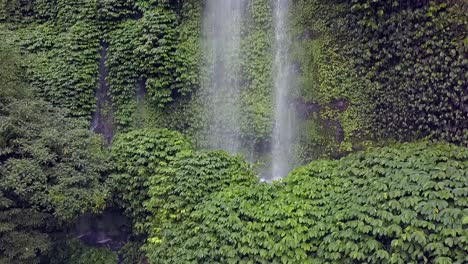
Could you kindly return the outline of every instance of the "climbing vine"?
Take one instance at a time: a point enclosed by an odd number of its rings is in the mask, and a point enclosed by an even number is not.
[[[179,254],[181,249],[170,246],[171,242],[180,238],[173,232],[174,228],[184,224],[196,207],[212,194],[228,188],[233,185],[251,185],[259,182],[249,164],[239,156],[233,157],[222,151],[215,151],[211,152],[183,152],[174,160],[150,179],[150,199],[144,204],[153,217],[148,224],[150,235],[148,239],[150,243],[144,247],[149,258],[153,261],[169,261],[173,254]]]
[[[466,35],[467,5],[456,1],[449,3],[443,3],[424,1],[360,1],[354,1],[351,11],[354,27],[350,31],[354,40],[348,49],[360,74],[375,83],[379,89],[373,95],[376,105],[373,121],[376,134],[383,136],[393,136],[406,141],[416,137],[429,137],[467,145],[468,124],[466,118],[468,109],[464,107],[468,102],[466,70],[467,66]]]
[[[189,205],[186,211],[179,209],[166,223],[180,219],[163,233],[171,236],[170,240],[154,238],[147,247],[150,255],[162,263],[196,262],[317,263],[404,263],[426,261],[432,263],[463,263],[466,257],[466,226],[468,222],[467,201],[467,178],[468,154],[466,148],[445,144],[412,143],[377,149],[364,153],[353,154],[339,161],[317,161],[298,169],[284,179],[284,183],[268,184],[234,184],[210,195],[192,209]],[[192,194],[190,186],[178,185],[168,185],[164,193]],[[193,171],[191,166],[186,168],[174,167],[172,172],[186,175],[185,170]],[[187,203],[156,203],[165,207],[183,205]],[[166,226],[161,222],[157,227]]]
[[[163,129],[142,129],[119,135],[116,138],[112,148],[112,155],[115,166],[115,170],[112,176],[112,183],[116,191],[116,199],[118,203],[134,221],[135,227],[138,232],[148,232],[144,227],[147,218],[149,214],[144,205],[151,197],[149,191],[151,176],[155,175],[160,169],[165,167],[170,161],[174,159],[179,152],[190,149],[190,145],[185,140],[179,133]]]
[[[241,97],[242,102],[241,127],[241,132],[246,141],[260,143],[268,139],[273,128],[273,96],[272,61],[272,18],[271,20],[272,7],[270,1],[259,0],[249,2],[248,11],[248,17],[245,23],[244,29],[247,33],[242,40],[242,63],[243,80],[244,86]]]

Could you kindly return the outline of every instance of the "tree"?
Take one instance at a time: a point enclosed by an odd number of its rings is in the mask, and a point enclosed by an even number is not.
[[[30,99],[12,99],[0,109],[0,249],[0,258],[9,263],[36,263],[40,255],[46,254],[50,247],[50,237],[47,233],[61,224],[71,221],[76,216],[87,211],[98,211],[104,207],[109,193],[102,177],[109,168],[106,152],[103,147],[102,139],[88,130],[81,120],[65,118],[65,113],[42,101]]]

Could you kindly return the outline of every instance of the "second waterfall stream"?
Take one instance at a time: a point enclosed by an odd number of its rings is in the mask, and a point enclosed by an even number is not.
[[[274,80],[274,96],[275,100],[274,113],[274,127],[272,137],[272,153],[271,180],[279,179],[287,175],[290,170],[291,147],[293,142],[295,123],[295,110],[289,99],[289,94],[291,86],[291,66],[289,56],[288,56],[291,43],[288,24],[289,8],[289,0],[275,0],[274,11],[274,33],[275,33],[273,74]]]

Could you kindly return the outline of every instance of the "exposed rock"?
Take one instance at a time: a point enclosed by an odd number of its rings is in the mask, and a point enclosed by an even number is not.
[[[332,109],[336,109],[340,111],[340,112],[344,112],[348,107],[349,104],[347,100],[345,99],[335,99],[337,100],[333,100],[329,105]]]
[[[308,30],[307,30],[303,32],[302,36],[300,36],[300,39],[305,40],[311,40],[319,38],[321,35],[321,33],[316,31]]]
[[[119,249],[127,242],[131,232],[131,226],[129,220],[118,210],[105,210],[101,215],[86,214],[78,218],[75,228],[76,232],[75,237],[88,246],[97,247],[105,247],[115,251]]]

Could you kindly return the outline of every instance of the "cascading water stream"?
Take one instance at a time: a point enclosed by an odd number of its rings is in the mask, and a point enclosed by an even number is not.
[[[204,51],[207,69],[208,77],[203,86],[203,97],[205,101],[205,112],[208,124],[205,133],[205,139],[207,147],[213,149],[223,149],[232,153],[239,153],[241,144],[239,128],[240,110],[240,70],[241,66],[240,55],[241,30],[244,4],[245,0],[207,0],[206,4],[203,28],[204,40]]]
[[[206,76],[201,89],[201,96],[205,111],[206,125],[202,139],[204,147],[212,149],[223,149],[231,153],[236,154],[241,152],[240,121],[241,85],[241,31],[247,0],[206,0],[203,26],[204,50],[205,64],[202,69]],[[291,42],[289,35],[287,22],[289,5],[289,0],[274,0],[274,36],[275,34],[273,71],[274,81],[274,128],[272,134],[272,143],[271,147],[272,163],[268,180],[275,180],[286,176],[290,170],[291,147],[294,135],[295,121],[295,111],[288,99],[291,79],[291,66],[288,55]]]
[[[97,89],[95,94],[96,100],[96,111],[93,113],[91,123],[91,130],[97,133],[102,134],[105,140],[109,145],[112,140],[115,132],[114,129],[114,123],[112,109],[112,100],[109,94],[109,86],[106,80],[108,74],[108,70],[106,66],[108,47],[106,43],[101,43],[101,47],[99,65],[99,80]]]
[[[275,38],[274,53],[274,69],[275,99],[275,122],[272,137],[272,155],[271,180],[279,179],[287,175],[290,170],[290,163],[291,149],[294,133],[294,123],[295,111],[288,99],[290,86],[291,74],[291,66],[288,55],[289,49],[291,43],[288,31],[288,25],[287,21],[289,4],[289,0],[275,0],[274,23]]]

